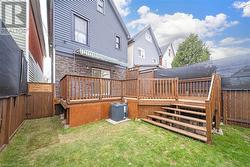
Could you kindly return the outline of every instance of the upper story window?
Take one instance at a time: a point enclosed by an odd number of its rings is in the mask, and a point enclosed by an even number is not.
[[[97,0],[97,10],[103,14],[105,13],[105,0]]]
[[[150,34],[148,33],[145,34],[145,39],[150,42],[152,42],[152,38]]]
[[[88,21],[82,18],[75,15],[74,16],[74,23],[75,21],[74,25],[75,23],[74,28],[74,39],[75,41],[80,43],[87,44],[88,31],[87,30],[88,25]]]
[[[143,59],[145,59],[145,50],[141,48],[138,48],[139,53],[139,57]]]
[[[115,47],[116,49],[120,49],[121,47],[121,38],[118,36],[116,36],[115,39]]]

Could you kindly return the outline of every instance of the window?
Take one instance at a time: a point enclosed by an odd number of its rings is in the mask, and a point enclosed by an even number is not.
[[[93,77],[104,78],[110,78],[110,71],[96,68],[92,68],[92,75]]]
[[[75,15],[74,18],[75,25],[74,26],[74,40],[77,42],[84,43],[82,44],[87,44],[87,37],[88,35],[87,32],[88,34],[87,30],[88,22],[85,20]]]
[[[121,41],[119,36],[116,36],[115,39],[115,47],[116,49],[120,49],[121,47]]]
[[[103,14],[105,13],[105,9],[104,11],[105,7],[105,0],[97,0],[97,10]]]
[[[152,42],[152,38],[150,34],[148,33],[145,34],[145,39],[150,42]]]
[[[139,57],[143,59],[145,59],[145,50],[141,48],[138,48],[139,53]]]

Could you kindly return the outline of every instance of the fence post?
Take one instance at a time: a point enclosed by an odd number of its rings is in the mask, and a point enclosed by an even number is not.
[[[206,100],[205,102],[206,118],[206,127],[207,131],[206,133],[207,139],[207,143],[210,144],[212,143],[211,132],[212,134],[212,125],[211,114],[211,110],[210,101]]]

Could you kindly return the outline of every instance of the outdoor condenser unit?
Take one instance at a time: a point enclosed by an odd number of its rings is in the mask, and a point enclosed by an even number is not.
[[[116,121],[120,121],[126,119],[128,116],[128,108],[126,103],[114,103],[111,105],[110,114],[110,119]]]

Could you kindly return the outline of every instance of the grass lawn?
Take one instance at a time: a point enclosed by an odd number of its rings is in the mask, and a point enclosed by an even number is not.
[[[103,121],[76,128],[64,129],[57,117],[43,119],[26,121],[23,126],[15,136],[8,146],[0,154],[0,166],[42,166],[46,167],[51,166],[66,166],[70,167],[81,166],[106,166],[110,167],[127,166],[149,166],[147,167],[160,166],[212,166],[210,167],[218,166],[222,167],[239,166],[250,166],[250,129],[242,128],[234,126],[223,126],[224,136],[213,135],[213,145],[208,145],[163,129],[138,121],[131,121],[116,125],[112,125]]]

